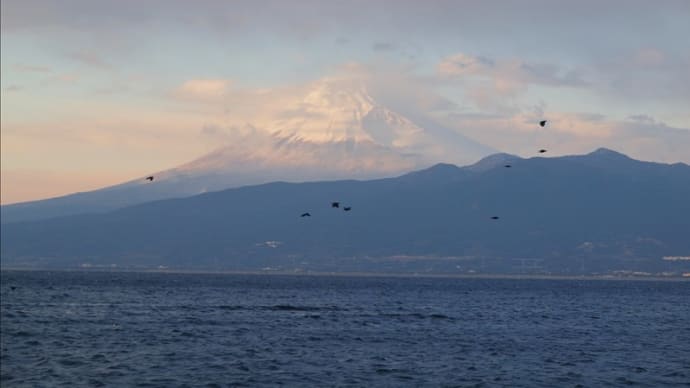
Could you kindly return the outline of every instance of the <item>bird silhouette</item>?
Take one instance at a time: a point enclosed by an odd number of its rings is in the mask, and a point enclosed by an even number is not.
[[[350,211],[351,209],[351,207],[344,207],[343,210],[346,211]]]
[[[302,216],[299,217],[309,217],[311,216],[310,213],[307,212],[300,215]]]
[[[545,126],[547,122],[547,120],[543,120],[539,122],[539,124],[541,127],[545,127]]]
[[[331,204],[332,208],[339,208],[340,204],[339,202],[332,202]]]
[[[537,152],[542,153],[544,153],[548,151],[545,149],[541,149]]]
[[[508,165],[503,166],[506,168],[511,168],[512,166],[508,164]]]
[[[489,217],[494,220],[498,220],[500,218],[497,216],[491,216],[493,217]]]
[[[154,179],[154,177],[152,176],[147,176],[149,177],[144,178],[149,181],[153,181]]]

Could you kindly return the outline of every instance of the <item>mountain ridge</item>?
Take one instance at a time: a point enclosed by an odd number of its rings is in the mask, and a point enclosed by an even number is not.
[[[690,165],[643,165],[633,180],[625,169],[608,170],[586,158],[580,159],[570,157],[515,159],[510,170],[500,165],[485,170],[442,164],[394,178],[296,183],[276,182],[207,193],[187,198],[155,201],[105,213],[2,225],[2,265],[75,267],[85,263],[92,265],[114,265],[127,268],[200,268],[216,270],[258,270],[269,267],[285,270],[343,271],[427,271],[445,273],[522,273],[523,267],[515,267],[515,258],[532,259],[532,273],[585,274],[610,274],[616,271],[688,272],[687,261],[664,261],[663,256],[690,256],[690,217]],[[353,208],[349,213],[329,207],[331,200]],[[635,169],[638,161],[630,160],[630,168]],[[308,211],[313,217],[298,217]]]

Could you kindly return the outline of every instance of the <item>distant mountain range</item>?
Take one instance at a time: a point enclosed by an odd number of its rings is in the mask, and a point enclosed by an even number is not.
[[[680,163],[671,165],[637,161],[611,150],[601,149],[586,155],[525,159],[505,154],[492,155],[464,168],[445,163],[394,178],[359,181],[352,180],[300,183],[278,182],[206,193],[186,198],[148,202],[101,214],[77,215],[35,221],[5,223],[2,228],[0,253],[3,267],[72,268],[76,267],[161,268],[224,270],[417,272],[473,274],[483,273],[586,274],[690,272],[690,166]],[[330,207],[332,201],[340,201],[341,208]],[[342,206],[352,206],[352,211],[344,212]],[[307,211],[312,217],[299,217]]]
[[[193,161],[171,169],[154,173],[145,170],[141,177],[125,183],[93,191],[73,194],[50,199],[0,206],[1,223],[41,219],[59,216],[104,212],[154,200],[183,197],[230,188],[279,181],[297,182],[342,179],[370,179],[394,176],[417,169],[428,167],[439,161],[463,164],[471,163],[494,152],[494,150],[437,123],[429,118],[416,115],[404,115],[382,105],[371,96],[363,85],[346,87],[334,81],[324,80],[313,84],[294,106],[289,104],[273,121],[264,124],[268,130],[249,126],[231,129],[207,128],[206,132],[221,144],[225,144],[214,151]],[[152,183],[143,178],[149,175],[155,176]]]

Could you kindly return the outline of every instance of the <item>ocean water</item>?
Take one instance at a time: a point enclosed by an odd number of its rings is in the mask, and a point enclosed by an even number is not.
[[[151,387],[206,386],[530,386],[690,386],[690,281],[640,281],[429,278],[140,273],[3,271],[1,275],[1,387],[44,386],[132,386]]]

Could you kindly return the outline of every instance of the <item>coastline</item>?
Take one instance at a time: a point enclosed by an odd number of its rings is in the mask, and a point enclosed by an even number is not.
[[[125,268],[39,268],[17,267],[0,267],[0,272],[26,271],[104,273],[141,273],[164,274],[213,275],[239,275],[262,276],[303,276],[326,277],[357,277],[406,278],[477,279],[498,280],[502,279],[513,280],[573,280],[596,281],[690,281],[690,276],[627,276],[605,275],[570,275],[548,274],[464,274],[442,273],[380,272],[336,272],[314,271],[244,270],[220,270],[198,269],[163,269],[153,268],[149,269]]]

